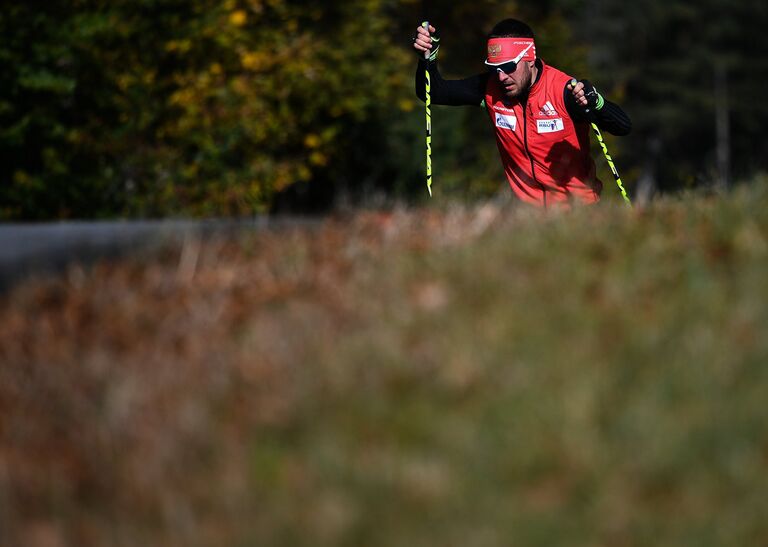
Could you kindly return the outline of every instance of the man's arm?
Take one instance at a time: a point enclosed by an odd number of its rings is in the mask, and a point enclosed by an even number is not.
[[[477,106],[481,105],[484,99],[487,80],[487,74],[482,74],[459,80],[444,80],[440,74],[436,62],[439,49],[439,40],[434,26],[430,25],[428,29],[423,26],[417,27],[412,44],[420,57],[415,76],[415,87],[416,95],[425,102],[425,73],[428,66],[430,77],[430,101],[434,104],[456,106],[468,105]],[[428,51],[428,59],[423,58]]]
[[[430,84],[430,99],[433,104],[456,106],[470,105],[475,106],[480,106],[484,100],[487,80],[487,74],[480,74],[463,79],[455,80],[444,80],[440,74],[436,63],[420,59],[415,75],[415,91],[420,100],[425,101],[425,70],[429,62]]]
[[[625,136],[631,132],[632,124],[629,117],[620,106],[603,98],[588,80],[580,80],[575,85],[571,83],[567,84],[564,90],[564,98],[567,110],[573,120],[594,123],[602,130],[617,136]]]

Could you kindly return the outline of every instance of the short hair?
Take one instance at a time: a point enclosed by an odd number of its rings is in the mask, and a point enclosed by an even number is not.
[[[493,28],[488,36],[488,39],[493,38],[522,37],[534,39],[534,34],[531,28],[525,23],[515,19],[510,18],[498,22]]]

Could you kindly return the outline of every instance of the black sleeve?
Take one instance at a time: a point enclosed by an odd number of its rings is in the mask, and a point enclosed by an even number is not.
[[[599,110],[594,109],[589,112],[585,112],[585,108],[578,104],[566,85],[564,92],[564,98],[567,110],[569,114],[574,121],[585,121],[591,123],[595,123],[600,129],[616,136],[623,136],[627,135],[631,132],[632,126],[631,120],[621,107],[611,101],[605,100],[603,107]]]
[[[487,74],[480,74],[463,79],[455,80],[444,80],[440,74],[436,62],[430,62],[429,66],[430,80],[430,102],[439,105],[461,106],[465,105],[480,106],[484,100],[487,80]],[[425,72],[428,62],[420,58],[415,76],[415,87],[416,95],[425,102]]]

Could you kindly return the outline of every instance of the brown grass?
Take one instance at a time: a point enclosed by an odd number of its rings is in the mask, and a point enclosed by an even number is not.
[[[663,201],[644,211],[610,205],[553,216],[490,204],[418,211],[368,212],[328,220],[317,227],[248,233],[236,238],[188,239],[184,244],[91,265],[71,265],[64,275],[26,281],[0,297],[0,543],[7,545],[764,545],[768,441],[761,417],[768,386],[766,360],[768,227],[765,186],[721,199],[694,196]]]

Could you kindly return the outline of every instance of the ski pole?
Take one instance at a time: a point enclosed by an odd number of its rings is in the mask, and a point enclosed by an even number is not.
[[[591,123],[591,126],[596,136],[611,171],[615,179],[621,194],[625,202],[631,206],[631,202],[624,187],[619,174],[613,161],[611,156],[607,150],[607,146],[598,127],[595,123]],[[571,87],[575,87],[578,82],[575,78],[570,83]]]
[[[425,101],[426,123],[426,180],[428,191],[431,198],[432,194],[431,187],[432,183],[431,148],[431,111],[430,107],[431,103],[430,92],[431,83],[429,69],[430,50],[425,50],[424,57],[426,61],[425,78]],[[429,21],[423,21],[422,25],[429,33]]]
[[[609,166],[618,186],[624,201],[631,206],[631,202],[624,187],[615,165],[608,151],[600,130],[594,122],[591,125],[597,138]]]

